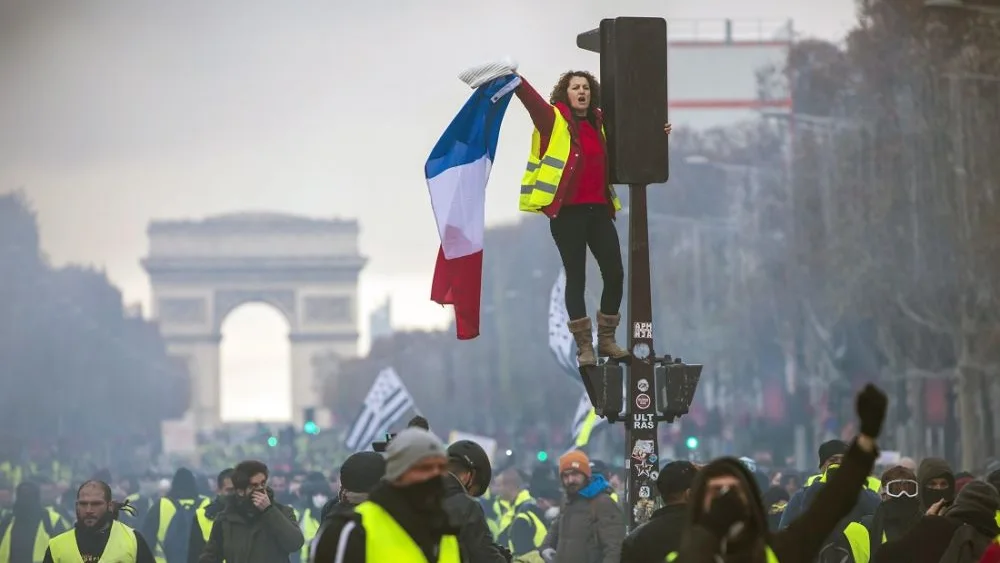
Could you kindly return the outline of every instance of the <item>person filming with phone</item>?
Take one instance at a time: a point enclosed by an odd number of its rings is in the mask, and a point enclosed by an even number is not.
[[[274,502],[274,492],[267,486],[268,467],[260,461],[242,461],[233,470],[232,481],[235,492],[223,510],[216,518],[208,541],[199,559],[201,563],[287,563],[290,555],[301,549],[304,543],[304,537],[291,508]]]

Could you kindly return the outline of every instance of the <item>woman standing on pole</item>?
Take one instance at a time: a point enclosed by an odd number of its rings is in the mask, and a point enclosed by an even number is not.
[[[524,78],[515,93],[529,113],[534,125],[529,161],[521,183],[519,206],[521,211],[543,213],[550,218],[550,230],[566,273],[565,301],[570,320],[568,325],[578,348],[577,354],[580,367],[596,365],[598,355],[621,361],[629,356],[629,352],[618,345],[615,339],[623,296],[624,274],[620,244],[614,221],[615,212],[621,208],[621,204],[608,180],[608,161],[600,102],[600,86],[595,77],[586,71],[570,71],[561,75],[547,102]],[[598,264],[604,285],[597,317],[597,351],[593,346],[591,320],[586,310],[585,295],[586,260],[588,246]],[[664,125],[665,134],[672,132],[670,123]]]

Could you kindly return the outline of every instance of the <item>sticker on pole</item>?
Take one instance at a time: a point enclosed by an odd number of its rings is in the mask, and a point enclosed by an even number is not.
[[[651,495],[651,491],[649,486],[642,485],[639,489],[639,497],[643,499],[648,499]]]
[[[633,325],[633,332],[634,338],[639,339],[652,339],[652,322],[635,322]]]
[[[646,394],[640,394],[636,396],[635,404],[637,408],[641,410],[645,410],[649,408],[652,402],[650,396]]]
[[[637,389],[642,393],[646,393],[649,389],[649,383],[647,379],[643,378],[638,380],[637,385]]]

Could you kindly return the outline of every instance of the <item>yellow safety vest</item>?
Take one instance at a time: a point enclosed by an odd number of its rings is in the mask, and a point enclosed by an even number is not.
[[[389,513],[376,503],[366,501],[355,508],[355,512],[361,515],[366,537],[366,561],[373,563],[428,563],[424,553],[408,534],[393,518]],[[441,538],[436,563],[461,563],[460,551],[457,536],[446,535]]]
[[[545,524],[532,510],[526,509],[516,510],[510,525],[501,533],[498,539],[500,544],[505,545],[512,553],[517,554],[511,536],[511,531],[514,524],[517,520],[522,520],[527,521],[534,531],[532,540],[534,549],[541,548],[547,534],[547,528]]]
[[[170,525],[177,512],[177,508],[176,503],[186,507],[194,505],[201,509],[210,503],[210,499],[204,497],[200,497],[196,499],[177,499],[161,498],[159,501],[159,524],[155,541],[154,554],[157,563],[166,563],[166,557],[163,546]]]
[[[207,517],[206,511],[207,505],[205,505],[198,508],[195,513],[196,515],[196,522],[200,529],[205,542],[209,541],[214,523],[214,520]]]
[[[59,527],[62,517],[52,509],[46,509],[46,514],[42,516],[49,521],[40,521],[36,532],[32,558],[34,563],[41,563],[44,559],[45,553],[51,538],[49,533],[54,533]],[[0,562],[5,563],[10,562],[11,537],[12,531],[16,522],[16,517],[12,517],[0,541]],[[65,531],[65,525],[61,528]]]
[[[522,178],[519,202],[519,210],[527,212],[540,213],[542,209],[553,202],[572,149],[573,150],[569,124],[557,107],[553,106],[554,120],[552,132],[544,154],[541,154],[541,135],[537,128],[533,131],[531,148],[525,173]],[[615,210],[620,210],[622,206],[613,186],[608,186],[610,198]],[[602,125],[601,136],[605,135]]]
[[[506,532],[516,515],[518,507],[525,503],[533,500],[530,494],[527,490],[521,490],[512,502],[506,505],[510,507],[501,515],[499,522],[499,527],[502,533]]]
[[[113,521],[108,541],[98,563],[135,563],[137,556],[137,539],[133,529],[117,521]],[[49,542],[48,549],[52,557],[53,563],[84,563],[76,540],[76,530],[72,529],[55,537]]]
[[[322,521],[316,517],[320,511],[312,508],[308,508],[303,511],[299,520],[300,528],[304,537],[304,543],[302,549],[302,561],[308,561],[312,542],[318,532]]]
[[[513,558],[513,563],[546,563],[546,562],[538,550],[534,550],[527,553]]]
[[[870,559],[870,538],[867,528],[863,525],[857,522],[850,522],[844,530],[844,534],[850,546],[855,563],[868,563]]]
[[[866,482],[866,487],[876,493],[880,492],[881,486],[880,479],[873,476],[868,476]],[[809,486],[816,482],[826,482],[826,472],[814,475],[808,478],[805,483],[805,486]],[[831,465],[829,468],[840,467],[837,465]]]
[[[767,563],[780,563],[770,546],[765,546]],[[670,552],[665,559],[666,563],[671,563],[677,560],[679,556],[678,552]]]

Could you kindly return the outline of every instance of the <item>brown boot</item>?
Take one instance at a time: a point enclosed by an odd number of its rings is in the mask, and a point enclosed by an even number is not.
[[[615,339],[615,333],[620,321],[620,314],[608,315],[598,312],[597,315],[598,324],[597,337],[597,352],[599,356],[604,356],[618,360],[624,359],[630,355],[628,351],[618,346]]]
[[[574,338],[578,348],[577,352],[578,362],[580,367],[597,365],[597,360],[593,344],[593,336],[591,319],[588,317],[568,321],[568,327]]]

